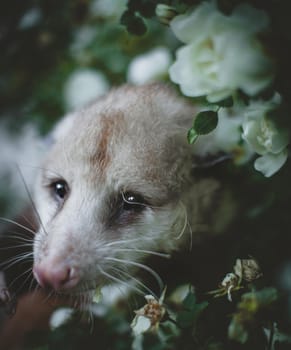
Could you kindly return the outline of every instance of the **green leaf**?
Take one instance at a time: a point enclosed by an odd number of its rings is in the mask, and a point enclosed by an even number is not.
[[[127,5],[129,10],[133,13],[136,12],[137,12],[142,16],[146,18],[154,17],[156,5],[156,1],[154,0],[129,0]]]
[[[196,298],[195,294],[191,291],[189,291],[189,292],[183,301],[183,305],[185,309],[189,310],[193,310],[195,308],[196,304]]]
[[[238,306],[240,310],[242,310],[246,311],[250,313],[256,313],[257,311],[268,307],[274,303],[278,300],[278,292],[275,288],[271,287],[267,287],[259,291],[251,292],[246,293],[242,295],[242,299]]]
[[[155,11],[156,5],[155,1],[150,1],[146,0],[148,1],[143,1],[142,5],[139,10],[140,13],[143,17],[148,18],[153,17],[155,15]]]
[[[187,139],[189,144],[193,144],[197,139],[199,135],[198,135],[194,129],[195,128],[191,128],[188,130]]]
[[[228,336],[229,338],[238,342],[242,344],[246,343],[246,340],[247,342],[249,336],[248,329],[247,329],[239,316],[240,315],[235,315],[232,320],[228,328]]]
[[[233,98],[230,96],[218,102],[215,103],[218,105],[218,106],[228,108],[233,106]]]
[[[198,135],[204,135],[208,134],[215,129],[218,123],[218,113],[214,111],[204,111],[199,113],[196,117],[194,121],[193,127],[195,131]]]
[[[230,339],[235,340],[242,344],[247,343],[249,336],[254,329],[253,328],[256,324],[258,315],[260,311],[265,311],[269,309],[277,302],[279,297],[278,292],[275,288],[271,287],[267,287],[258,291],[254,291],[243,294],[241,300],[238,305],[238,310],[233,316],[228,329],[228,335]]]
[[[196,297],[194,293],[195,292],[190,291],[189,292],[183,301],[183,304],[184,310],[180,311],[177,315],[177,321],[178,325],[182,328],[186,328],[195,327],[197,321],[199,317],[203,311],[208,305],[208,302],[197,303]]]
[[[208,305],[208,303],[207,302],[203,302],[199,304],[196,304],[194,308],[192,310],[188,310],[180,311],[177,315],[177,321],[178,325],[182,328],[186,328],[195,327],[199,317],[204,310]]]
[[[127,30],[129,33],[134,35],[141,36],[145,34],[147,30],[146,24],[142,18],[136,15],[136,14],[129,10],[126,10],[121,17],[120,22],[122,25],[126,26]]]
[[[132,12],[128,10],[126,10],[122,15],[120,19],[120,23],[125,26],[127,26],[130,22],[131,21],[133,16],[134,16],[133,12]]]

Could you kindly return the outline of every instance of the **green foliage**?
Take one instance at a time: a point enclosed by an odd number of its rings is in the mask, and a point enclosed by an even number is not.
[[[140,35],[144,35],[146,33],[147,29],[146,25],[143,19],[139,16],[129,10],[125,12],[124,12],[121,18],[121,24],[125,26],[130,34]]]
[[[185,350],[244,349],[290,349],[290,311],[287,306],[290,295],[290,285],[285,281],[280,294],[274,283],[283,278],[280,274],[283,265],[290,260],[290,164],[286,165],[282,172],[271,179],[266,179],[246,166],[239,170],[236,165],[227,164],[222,168],[218,166],[211,170],[211,176],[217,176],[225,181],[238,199],[240,222],[233,225],[224,237],[216,237],[193,247],[193,252],[174,259],[174,263],[167,261],[165,268],[161,262],[158,267],[164,275],[171,292],[184,283],[194,283],[196,292],[190,291],[181,304],[172,306],[171,301],[166,298],[165,305],[169,305],[170,318],[160,323],[158,334],[145,334],[140,346],[147,350],[181,349]],[[1,4],[1,24],[0,89],[1,119],[8,116],[14,129],[26,121],[35,121],[44,134],[66,111],[63,95],[64,85],[72,73],[78,68],[91,68],[103,71],[112,85],[117,85],[126,81],[127,68],[132,58],[156,46],[166,45],[174,52],[178,43],[166,28],[153,21],[156,1],[130,1],[117,18],[89,12],[92,1],[70,0],[58,1],[12,0]],[[103,317],[95,316],[92,324],[79,317],[73,318],[71,322],[56,329],[44,333],[32,334],[26,345],[26,350],[105,349],[128,350],[132,348],[133,341],[130,325],[135,304],[114,308],[107,310]],[[271,37],[263,39],[269,42],[273,57],[281,63],[277,65],[278,75],[273,87],[287,100],[291,100],[290,80],[290,59],[291,25],[288,0],[266,2],[258,0],[248,2],[268,11],[271,15],[272,26]],[[262,264],[264,277],[255,290],[244,289],[233,292],[233,302],[229,302],[226,295],[214,299],[206,293],[216,288],[219,280],[231,267],[235,258],[250,254],[258,258]],[[217,111],[204,111],[197,115],[188,134],[189,143],[194,143],[199,136],[210,133],[217,126]],[[44,17],[33,26],[24,30],[19,30],[19,22],[26,12],[38,6]],[[92,40],[83,43],[82,49],[73,50],[79,30],[91,28],[94,34]],[[8,204],[6,190],[9,179],[1,179],[0,207],[2,213]],[[227,14],[242,0],[217,0],[218,6]],[[195,5],[201,1],[170,1],[160,1],[173,6],[181,13],[187,8],[187,4]],[[283,128],[291,130],[290,108],[284,105],[284,117],[278,121]],[[231,107],[233,102],[231,97],[218,103],[218,107]],[[250,99],[239,90],[240,96],[248,103]],[[17,198],[10,198],[9,206],[16,202]],[[267,91],[259,97],[269,98]],[[196,230],[203,231],[204,227],[202,223]]]
[[[191,290],[186,297],[183,301],[183,310],[178,313],[177,316],[177,322],[180,328],[191,328],[194,333],[195,331],[196,325],[199,317],[200,315],[208,305],[208,302],[205,301],[201,303],[197,303],[196,297],[194,293]]]
[[[199,113],[198,113],[194,120],[193,127],[189,129],[188,134],[188,141],[191,145],[192,144],[196,141],[199,135],[205,135],[209,133],[215,129],[218,123],[218,116],[217,112],[213,111],[204,111]]]
[[[251,329],[259,326],[262,321],[260,318],[260,314],[264,313],[265,318],[266,316],[266,312],[271,309],[278,300],[278,292],[275,288],[269,287],[258,291],[254,291],[246,293],[242,295],[241,300],[237,305],[237,311],[234,315],[228,329],[229,338],[243,344],[247,342],[249,335]]]

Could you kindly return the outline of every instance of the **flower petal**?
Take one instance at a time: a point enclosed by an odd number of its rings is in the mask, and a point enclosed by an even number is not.
[[[133,331],[135,335],[138,335],[144,333],[150,329],[151,327],[151,321],[146,317],[141,315],[137,315],[134,319],[131,325]]]
[[[261,172],[265,175],[263,176],[269,177],[276,173],[284,164],[286,162],[288,155],[287,150],[284,150],[284,151],[278,154],[267,154],[261,157],[257,158],[254,164],[255,169]]]

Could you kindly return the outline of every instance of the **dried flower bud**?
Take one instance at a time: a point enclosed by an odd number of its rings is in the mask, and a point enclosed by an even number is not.
[[[164,308],[163,303],[164,293],[161,298],[157,300],[151,295],[144,296],[147,301],[147,303],[140,309],[134,312],[136,315],[131,325],[132,329],[135,334],[140,334],[152,330],[157,329],[161,320],[162,320],[166,312],[165,306]]]
[[[236,287],[238,284],[239,279],[237,275],[233,273],[228,273],[224,278],[221,283],[221,285],[223,288],[227,288],[231,286]]]
[[[224,278],[221,283],[221,287],[226,290],[228,296],[228,300],[231,301],[232,301],[231,293],[232,289],[233,289],[239,285],[239,278],[236,274],[232,273],[228,273]]]
[[[156,8],[156,15],[161,23],[167,25],[169,25],[170,21],[178,14],[175,8],[172,7],[164,4],[158,4]]]
[[[234,267],[234,271],[237,276],[242,280],[246,281],[247,282],[251,282],[261,277],[262,273],[260,268],[256,260],[252,259],[237,259]]]

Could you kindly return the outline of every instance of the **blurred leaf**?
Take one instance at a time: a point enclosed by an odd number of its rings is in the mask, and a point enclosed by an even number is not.
[[[235,340],[242,344],[246,343],[249,337],[250,330],[253,328],[256,328],[260,326],[260,320],[257,314],[262,311],[267,311],[278,299],[278,292],[274,287],[269,287],[261,290],[243,294],[241,300],[238,304],[238,311],[234,315],[229,326],[228,331],[228,335],[230,339]]]
[[[177,315],[177,321],[178,325],[182,328],[188,328],[193,327],[195,328],[197,320],[201,314],[208,305],[208,302],[197,303],[196,297],[193,291],[189,291],[188,295],[186,297],[183,302],[183,304],[184,310],[180,311]]]
[[[271,305],[276,301],[278,300],[278,292],[275,288],[271,287],[267,288],[265,288],[259,291],[252,292],[243,294],[242,299],[238,306],[240,310],[245,310],[251,313],[254,313],[263,308],[265,308]]]
[[[123,13],[123,14],[120,20],[120,23],[126,27],[128,32],[131,34],[135,35],[140,36],[144,35],[146,33],[147,29],[146,25],[144,21],[141,17],[137,15],[133,12],[129,10],[128,10]]]
[[[148,18],[154,16],[155,12],[156,4],[156,2],[152,0],[129,0],[128,3],[128,9],[133,12],[139,12],[143,17]]]
[[[228,330],[228,334],[229,338],[238,342],[242,344],[246,343],[248,339],[249,335],[248,336],[248,331],[245,326],[243,322],[241,320],[239,316],[235,315],[232,320],[229,326]]]
[[[218,106],[228,108],[233,106],[233,98],[230,96],[218,102],[215,103],[218,105]]]
[[[193,127],[189,129],[188,132],[187,136],[188,142],[189,144],[193,144],[197,139],[199,135],[198,135]]]
[[[203,111],[199,113],[198,114],[194,121],[193,127],[195,131],[198,135],[204,135],[209,133],[215,129],[218,123],[218,113],[214,111]]]

